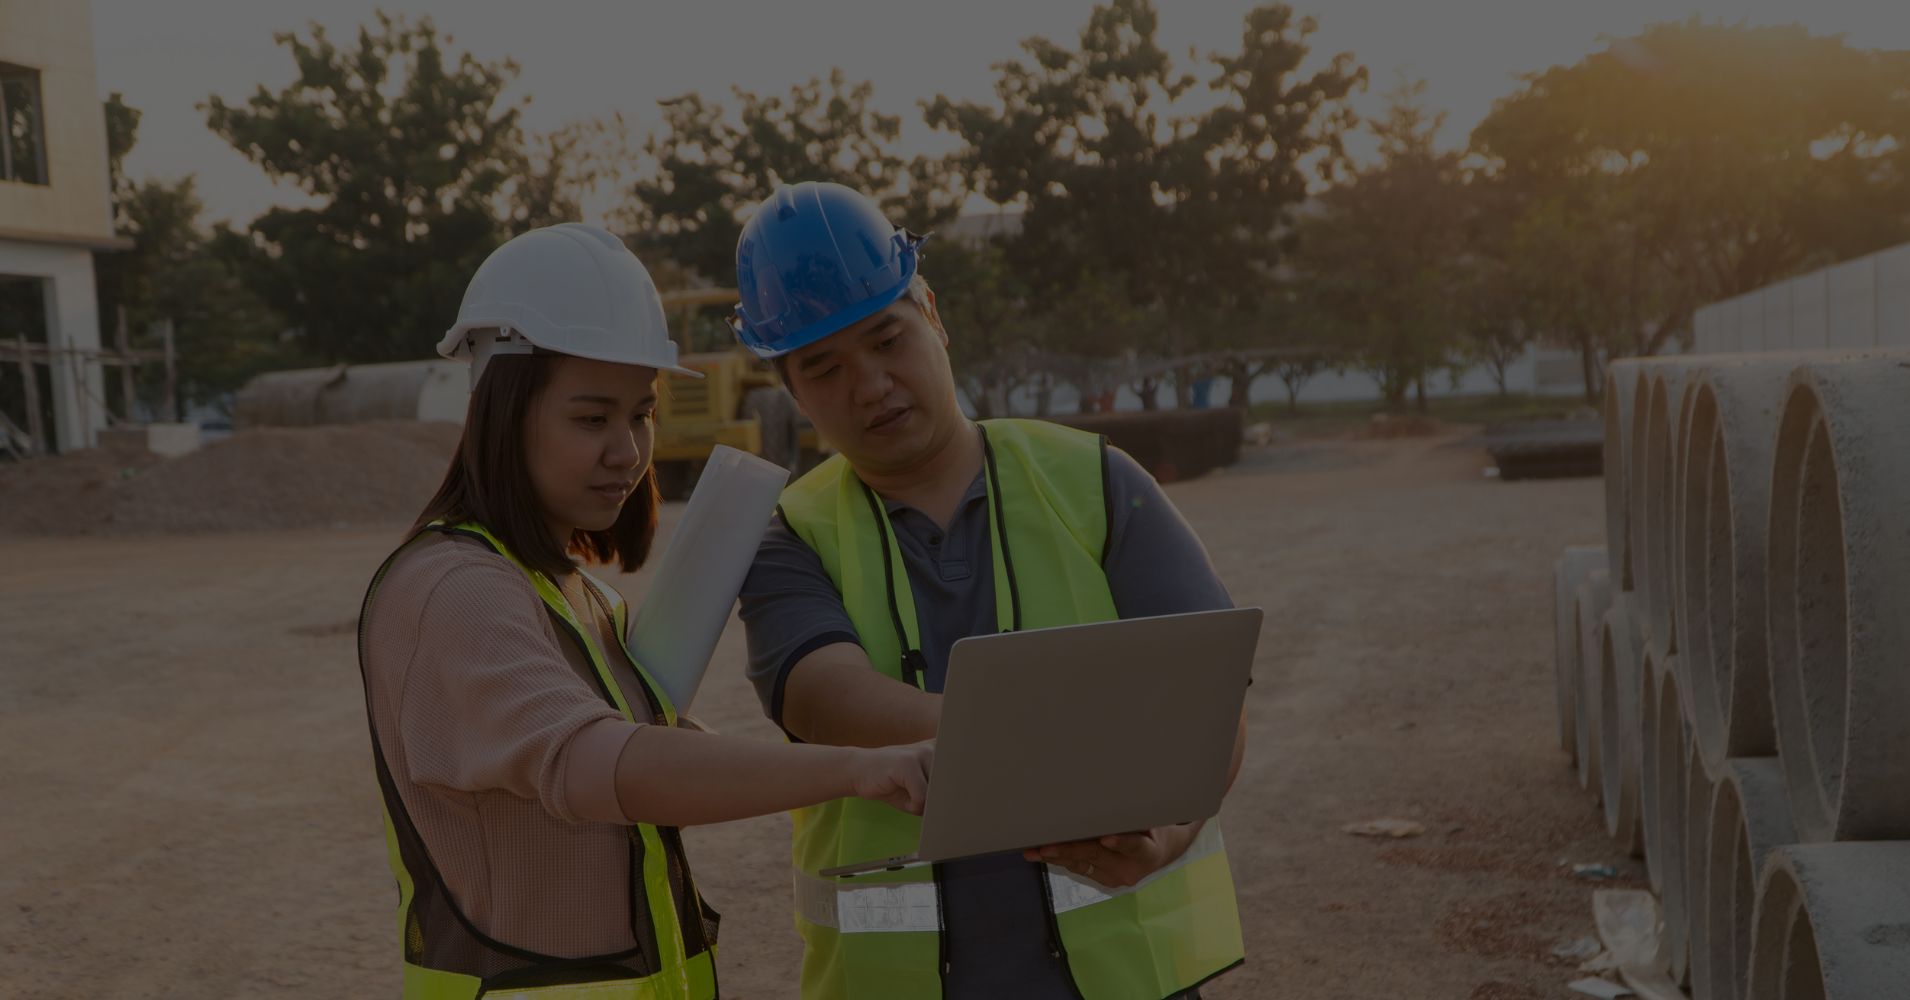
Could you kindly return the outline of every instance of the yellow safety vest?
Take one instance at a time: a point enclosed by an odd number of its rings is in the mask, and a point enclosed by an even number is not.
[[[550,1000],[710,1000],[716,996],[714,913],[704,905],[692,882],[677,829],[641,824],[630,827],[632,922],[637,945],[623,952],[582,958],[561,958],[520,949],[485,935],[465,916],[446,887],[407,814],[386,763],[374,724],[372,731],[374,758],[384,806],[384,827],[391,868],[399,886],[398,930],[402,948],[404,996],[409,1000],[473,1000],[478,997]],[[600,692],[627,720],[637,721],[630,701],[609,669],[604,656],[552,579],[525,566],[501,541],[476,522],[453,526],[437,523],[412,536],[381,565],[366,594],[360,618],[359,653],[362,676],[364,669],[364,620],[377,589],[397,556],[431,531],[478,539],[524,571],[558,628],[589,657]],[[461,950],[485,953],[510,963],[510,971],[487,977],[425,967],[426,940],[461,940]],[[675,725],[675,708],[633,655],[631,661],[656,713],[645,708],[646,722]],[[615,631],[622,637],[628,618],[627,605],[618,597],[612,602]],[[671,868],[680,873],[682,898],[672,891]],[[586,580],[602,594],[616,594],[586,574]],[[372,711],[370,683],[366,678],[367,708]]]
[[[941,932],[939,865],[832,880],[817,874],[826,867],[912,853],[918,841],[919,820],[887,806],[859,799],[844,799],[794,811],[793,855],[798,930],[806,944],[801,995],[808,1000],[941,996],[941,976],[948,970]],[[1110,523],[1104,439],[1042,421],[998,420],[982,423],[998,629],[1003,631],[1090,623],[1118,617],[1103,569]],[[1111,889],[1052,865],[1043,871],[1053,954],[1065,965],[1084,1000],[1156,1000],[1192,987],[1243,962],[1244,951],[1231,874],[1217,824],[1209,822],[1184,857],[1133,888]],[[787,488],[780,504],[785,523],[817,554],[839,593],[875,670],[913,685],[923,685],[920,629],[903,559],[880,500],[838,455]]]

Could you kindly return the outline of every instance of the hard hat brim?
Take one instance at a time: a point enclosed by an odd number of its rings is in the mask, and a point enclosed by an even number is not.
[[[472,318],[461,322],[449,329],[438,345],[438,353],[443,357],[454,360],[469,360],[471,352],[467,344],[467,334],[477,329],[512,329],[541,349],[566,356],[648,368],[692,378],[701,379],[706,377],[704,373],[681,365],[676,359],[667,360],[641,357],[615,356],[608,352],[597,352],[572,348],[558,349],[541,342],[532,332],[509,320],[489,318]]]

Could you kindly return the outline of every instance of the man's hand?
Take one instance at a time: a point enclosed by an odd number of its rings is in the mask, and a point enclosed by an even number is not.
[[[1094,839],[1055,844],[1024,851],[1024,860],[1056,865],[1111,888],[1130,887],[1179,859],[1186,851],[1199,831],[1200,823],[1156,828],[1145,832],[1110,835]]]

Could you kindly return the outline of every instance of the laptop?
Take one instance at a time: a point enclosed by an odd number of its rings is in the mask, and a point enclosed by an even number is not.
[[[1239,608],[962,638],[951,649],[933,768],[915,853],[824,869],[824,877],[844,877],[1208,819],[1219,811],[1263,616],[1259,608]]]

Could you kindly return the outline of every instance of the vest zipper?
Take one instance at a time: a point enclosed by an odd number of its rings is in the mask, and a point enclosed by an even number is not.
[[[1049,933],[1050,956],[1059,962],[1068,982],[1074,1000],[1085,1000],[1075,979],[1063,941],[1054,904],[1052,888],[1044,863],[1031,863],[1041,886],[1044,910]]]
[[[932,883],[936,889],[938,949],[939,963],[938,980],[943,996],[947,995],[947,978],[952,972],[952,963],[949,947],[949,936],[946,929],[945,916],[942,902],[944,869],[944,864],[936,863],[931,866]]]

